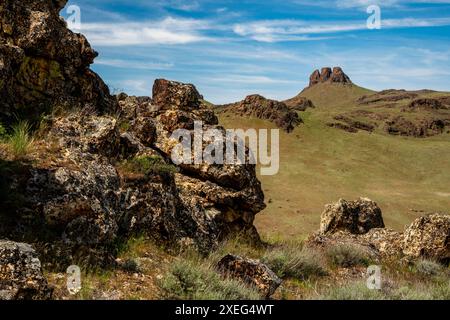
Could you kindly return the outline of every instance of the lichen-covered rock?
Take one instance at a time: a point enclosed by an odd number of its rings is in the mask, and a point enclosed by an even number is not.
[[[322,214],[320,228],[320,232],[325,234],[329,233],[333,233],[337,231],[347,231],[353,234],[364,234],[374,228],[384,228],[384,224],[381,210],[375,202],[365,198],[361,198],[355,201],[348,201],[341,199],[336,203],[326,205],[325,210]]]
[[[41,264],[34,249],[30,245],[22,243],[0,240],[0,300],[43,300],[50,299],[52,295],[52,291],[42,273]]]
[[[257,260],[246,259],[235,255],[226,255],[218,264],[218,268],[223,275],[239,279],[258,289],[264,297],[268,298],[274,294],[277,288],[281,285],[282,281],[269,267]]]
[[[441,261],[450,261],[450,215],[440,214],[433,214],[427,216],[421,217],[416,220],[406,229],[404,237],[403,251],[406,256],[414,258],[422,257],[435,259]]]
[[[0,83],[0,93],[2,97],[0,104],[0,118],[10,118],[15,114],[29,118],[37,116],[56,107],[82,108],[87,105],[101,111],[109,110],[114,107],[115,101],[110,95],[107,87],[101,79],[89,68],[97,54],[91,47],[83,35],[74,33],[67,28],[66,24],[59,15],[59,11],[64,7],[67,1],[29,0],[18,1],[12,0],[6,0],[2,2],[0,13],[0,73],[3,79]]]
[[[377,250],[381,257],[392,260],[402,256],[403,242],[403,234],[399,232],[389,229],[380,228],[370,229],[370,231],[360,237],[365,240],[372,246]]]
[[[200,101],[202,97],[194,86],[190,84],[185,84],[173,81],[162,79],[157,79],[154,84],[153,89],[153,103],[160,106],[164,108],[174,108],[184,110],[190,110],[198,108],[200,105]]]

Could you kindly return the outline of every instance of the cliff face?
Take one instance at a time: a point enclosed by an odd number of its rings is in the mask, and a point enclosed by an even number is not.
[[[153,90],[153,97],[129,97],[125,93],[113,98],[104,83],[89,67],[97,55],[84,36],[71,32],[57,14],[67,1],[33,0],[20,1],[7,0],[1,7],[0,60],[1,90],[0,114],[6,126],[12,125],[10,118],[17,113],[21,119],[31,120],[46,111],[63,108],[63,115],[50,117],[32,152],[21,159],[16,159],[0,148],[0,239],[5,239],[33,243],[47,263],[56,258],[61,266],[66,266],[78,258],[108,263],[114,259],[114,244],[136,234],[144,234],[171,248],[180,249],[191,247],[205,254],[218,245],[221,240],[235,232],[247,235],[250,240],[259,241],[259,236],[253,224],[254,216],[264,208],[264,196],[253,165],[174,165],[171,160],[172,149],[179,142],[171,138],[172,131],[182,128],[193,132],[195,120],[202,121],[205,129],[220,129],[215,113],[201,102],[202,97],[194,86],[161,79],[156,81]]]
[[[321,71],[315,70],[310,77],[310,82],[309,87],[313,86],[320,83],[335,83],[348,84],[352,84],[352,81],[350,79],[343,71],[340,67],[334,67],[333,69],[326,67],[321,69]]]
[[[60,10],[64,7],[67,1],[31,0],[18,1],[14,0],[3,0],[0,9],[0,74],[1,78],[0,91],[2,98],[0,102],[0,114],[2,118],[10,118],[14,115],[21,117],[36,117],[47,111],[56,108],[82,108],[89,105],[103,111],[111,107],[114,102],[107,87],[99,76],[89,69],[97,54],[91,47],[83,35],[72,33],[59,15]]]

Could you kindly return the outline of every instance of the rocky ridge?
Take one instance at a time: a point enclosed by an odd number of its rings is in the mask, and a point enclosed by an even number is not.
[[[232,113],[239,116],[251,117],[255,117],[259,119],[268,120],[276,124],[279,128],[283,129],[288,133],[292,131],[303,122],[299,116],[295,109],[300,106],[294,103],[291,108],[283,102],[267,99],[260,95],[251,95],[246,97],[243,101],[228,105],[220,106],[224,113]]]

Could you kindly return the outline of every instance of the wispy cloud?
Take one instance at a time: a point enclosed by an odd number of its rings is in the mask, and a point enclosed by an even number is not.
[[[270,20],[268,21],[259,21],[240,24],[236,24],[233,28],[234,32],[238,35],[258,41],[266,42],[289,41],[322,40],[330,38],[328,37],[311,37],[311,35],[326,34],[330,36],[345,32],[367,30],[367,26],[366,21],[355,22],[351,21],[342,23],[331,23],[315,22],[295,20]],[[425,19],[405,18],[403,19],[386,19],[382,20],[382,28],[388,29],[395,28],[429,27],[440,26],[446,26],[450,25],[450,18],[431,18]]]
[[[184,44],[209,40],[207,36],[201,34],[199,30],[204,30],[208,28],[208,22],[203,20],[174,18],[168,17],[159,21],[130,22],[92,23],[86,23],[82,24],[82,31],[94,45],[105,46],[153,45],[158,44]]]
[[[174,67],[173,63],[146,62],[140,61],[136,61],[117,59],[104,59],[100,58],[100,59],[95,60],[95,64],[99,65],[103,65],[112,67],[129,69],[152,70],[166,70]]]

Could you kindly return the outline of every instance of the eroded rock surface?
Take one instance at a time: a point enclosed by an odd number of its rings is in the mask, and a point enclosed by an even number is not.
[[[335,67],[332,69],[328,67],[320,69],[322,71],[316,70],[311,74],[310,79],[309,88],[320,83],[335,83],[348,84],[352,84],[350,79],[343,71],[341,67]]]
[[[348,201],[341,199],[336,203],[326,205],[325,210],[322,214],[320,229],[321,233],[333,233],[339,230],[343,231],[347,231],[353,234],[364,234],[374,228],[384,228],[384,224],[381,211],[377,204],[369,199],[365,198],[361,198],[355,201]]]
[[[41,264],[34,249],[30,245],[26,244],[0,240],[0,300],[43,300],[50,299],[52,295],[52,291],[42,273]]]
[[[288,132],[292,132],[295,128],[303,122],[294,109],[289,107],[283,102],[267,99],[259,95],[251,95],[246,97],[243,101],[233,104],[222,106],[225,113],[231,112],[239,116],[254,117],[259,119],[268,120],[276,124],[280,128]]]
[[[272,271],[264,264],[256,260],[247,259],[233,255],[226,255],[218,264],[218,268],[224,276],[230,276],[241,280],[258,289],[264,297],[268,298],[275,293],[276,289],[282,284],[282,280],[278,278],[276,274]]]
[[[10,118],[15,114],[21,116],[36,117],[55,108],[82,108],[89,106],[101,111],[112,108],[114,101],[110,95],[107,87],[97,74],[88,68],[98,54],[91,47],[83,35],[74,33],[67,28],[65,22],[59,15],[60,10],[64,7],[67,1],[29,0],[18,1],[14,0],[3,0],[0,9],[0,74],[2,78],[0,85],[0,117],[5,118]]]

